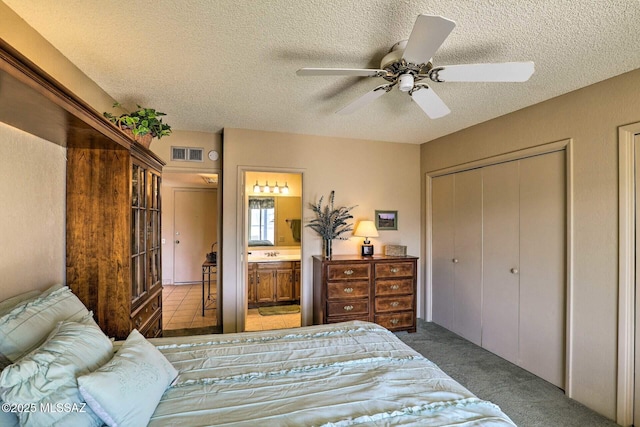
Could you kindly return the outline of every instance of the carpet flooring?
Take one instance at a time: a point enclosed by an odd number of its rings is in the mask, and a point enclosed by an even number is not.
[[[615,427],[616,423],[592,411],[583,405],[565,396],[563,391],[555,386],[441,327],[435,324],[418,319],[417,333],[398,332],[397,336],[408,345],[436,364],[448,374],[480,398],[495,403],[520,427]]]

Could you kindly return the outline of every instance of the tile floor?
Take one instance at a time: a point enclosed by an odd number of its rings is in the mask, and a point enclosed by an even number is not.
[[[253,309],[249,309],[248,312],[245,325],[245,331],[254,331],[301,327],[301,317],[300,313],[282,315],[264,316],[260,315],[257,308]]]
[[[217,324],[215,301],[206,301],[205,310],[205,317],[202,316],[202,287],[200,283],[193,285],[163,285],[163,329],[167,330],[213,326]]]
[[[213,326],[217,325],[215,302],[207,301],[205,308],[205,316],[202,318],[202,288],[200,284],[192,285],[163,285],[163,329],[169,330]],[[263,316],[258,313],[258,309],[248,309],[245,331],[255,331],[299,327],[301,326],[301,320],[300,313],[270,316]]]

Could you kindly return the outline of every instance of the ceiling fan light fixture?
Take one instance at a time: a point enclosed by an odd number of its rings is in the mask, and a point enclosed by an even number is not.
[[[403,92],[409,92],[414,86],[414,76],[409,73],[405,73],[407,74],[403,74],[399,77],[398,86],[399,90]]]

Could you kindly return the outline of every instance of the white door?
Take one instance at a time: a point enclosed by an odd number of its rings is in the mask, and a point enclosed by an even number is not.
[[[488,350],[515,364],[518,364],[519,322],[519,310],[520,298],[518,269],[520,260],[519,247],[520,243],[519,232],[520,223],[519,218],[519,161],[513,161],[483,168],[483,275],[482,346]]]
[[[432,321],[450,330],[453,328],[454,264],[454,234],[453,216],[454,174],[432,178],[432,245],[433,249],[432,264]]]
[[[455,174],[454,179],[454,264],[453,331],[477,345],[481,345],[482,317],[482,181],[481,169],[476,169]]]
[[[211,251],[211,246],[217,239],[217,190],[197,190],[175,190],[174,243],[174,283],[185,283],[202,282],[202,264],[205,260],[206,254]]]
[[[521,160],[520,165],[520,328],[520,366],[563,389],[565,377],[566,255],[566,175],[565,151],[561,151]]]

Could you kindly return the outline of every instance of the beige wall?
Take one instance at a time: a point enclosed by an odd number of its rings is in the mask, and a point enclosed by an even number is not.
[[[299,172],[303,173],[303,225],[314,216],[308,205],[323,196],[327,198],[331,190],[336,190],[335,204],[347,206],[358,205],[353,211],[355,221],[373,218],[375,209],[398,210],[400,228],[396,231],[380,231],[380,237],[371,239],[378,254],[382,253],[383,245],[388,243],[406,245],[409,254],[420,256],[420,233],[419,156],[420,147],[416,145],[324,137],[234,129],[224,129],[223,216],[223,319],[225,332],[235,331],[243,323],[242,314],[245,305],[244,286],[240,281],[242,274],[242,264],[239,260],[243,250],[240,246],[243,216],[241,210],[242,204],[238,196],[241,185],[239,178],[243,170],[274,170]],[[312,317],[312,256],[321,253],[321,240],[310,228],[302,227],[302,302],[303,324],[310,324]],[[359,254],[362,238],[351,237],[348,241],[334,241],[334,254]]]
[[[55,144],[0,123],[0,237],[0,301],[7,298],[29,290],[38,289],[43,290],[56,283],[63,283],[65,278],[65,210],[66,150]]]
[[[574,205],[573,226],[573,308],[570,323],[572,330],[569,382],[573,398],[611,418],[615,418],[616,408],[617,308],[618,228],[618,201],[617,126],[640,121],[640,69],[588,87],[427,143],[421,146],[421,171],[423,178],[423,221],[426,204],[424,186],[424,176],[426,172],[537,145],[569,138],[573,139],[573,201]]]

